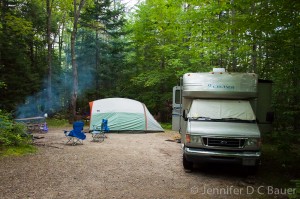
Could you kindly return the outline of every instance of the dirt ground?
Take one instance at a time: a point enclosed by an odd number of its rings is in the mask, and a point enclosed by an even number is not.
[[[224,165],[217,165],[197,169],[191,173],[185,173],[182,164],[181,144],[174,142],[174,138],[178,135],[174,132],[138,134],[107,134],[107,138],[103,143],[91,142],[91,134],[87,133],[87,138],[82,145],[71,146],[65,144],[66,141],[62,129],[51,129],[45,134],[36,134],[36,136],[45,138],[34,140],[39,149],[38,153],[19,157],[8,157],[0,159],[0,198],[10,199],[17,198],[89,198],[123,198],[127,199],[134,198],[177,198],[256,198],[254,187],[251,195],[248,187],[261,186],[256,184],[255,178],[245,175],[243,170]]]

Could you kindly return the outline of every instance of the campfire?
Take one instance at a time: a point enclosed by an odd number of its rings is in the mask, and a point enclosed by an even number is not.
[[[44,117],[40,117],[40,116],[35,117],[21,118],[15,119],[16,122],[24,123],[26,126],[29,133],[37,132],[40,133],[47,133],[48,131],[48,129],[46,121],[47,114],[45,114]]]

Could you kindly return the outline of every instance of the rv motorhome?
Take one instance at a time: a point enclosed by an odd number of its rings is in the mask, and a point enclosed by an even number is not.
[[[270,96],[261,95],[263,105],[259,104],[258,93],[258,76],[253,73],[231,73],[227,72],[222,68],[217,68],[213,72],[201,73],[190,73],[184,74],[182,81],[182,85],[174,87],[173,92],[173,107],[172,122],[173,130],[178,130],[181,134],[181,142],[183,146],[183,165],[186,170],[192,170],[194,163],[210,161],[208,162],[230,161],[255,168],[259,165],[261,154],[261,130],[269,131],[271,127],[270,122],[272,114],[270,103]],[[261,115],[261,127],[258,126],[257,112]],[[264,113],[259,112],[256,108],[260,108]],[[267,91],[272,87],[266,87]],[[271,94],[263,90],[264,93]]]

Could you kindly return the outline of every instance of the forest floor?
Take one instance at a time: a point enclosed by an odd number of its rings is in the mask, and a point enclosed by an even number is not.
[[[255,176],[249,176],[242,168],[229,165],[212,165],[205,167],[200,167],[191,173],[185,173],[182,164],[182,153],[181,144],[175,142],[175,138],[179,136],[176,132],[169,131],[162,133],[132,134],[107,134],[107,138],[102,143],[92,142],[91,134],[87,133],[87,138],[82,145],[71,146],[65,144],[66,139],[61,128],[51,128],[47,134],[34,134],[41,139],[36,139],[35,143],[38,147],[38,153],[17,157],[3,157],[0,161],[0,199],[27,198],[91,198],[122,198],[126,199],[133,198],[180,198],[184,199],[191,198],[274,198],[286,198],[275,193],[276,188],[259,183]]]

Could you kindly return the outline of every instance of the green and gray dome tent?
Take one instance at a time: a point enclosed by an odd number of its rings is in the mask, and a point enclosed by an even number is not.
[[[154,118],[148,110],[145,104],[135,100],[124,98],[107,98],[105,99],[97,100],[89,103],[90,107],[91,114],[90,121],[90,129],[93,129],[94,125],[100,126],[103,118],[108,120],[108,126],[111,131],[124,131],[150,132],[148,131],[157,132],[165,131],[160,125]]]

